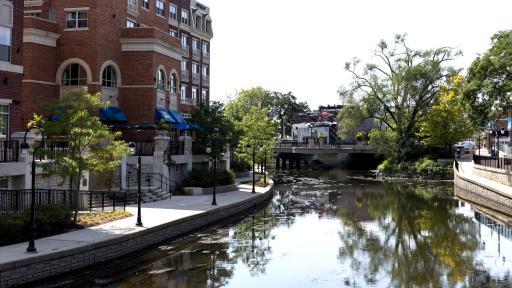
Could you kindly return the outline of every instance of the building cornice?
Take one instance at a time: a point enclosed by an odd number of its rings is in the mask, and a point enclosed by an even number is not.
[[[126,52],[156,52],[171,58],[181,61],[184,55],[182,49],[175,47],[156,38],[120,38],[121,46],[121,51]]]
[[[203,32],[197,29],[191,29],[190,34],[193,36],[203,39],[207,39],[209,41],[213,38],[213,34],[209,34],[205,32]]]
[[[10,72],[12,73],[23,74],[23,66],[19,65],[15,65],[8,62],[4,62],[0,61],[0,71]]]
[[[52,47],[56,47],[57,45],[57,40],[60,36],[60,34],[55,33],[42,30],[34,28],[25,28],[23,32],[23,42],[26,43],[34,43],[38,44]]]

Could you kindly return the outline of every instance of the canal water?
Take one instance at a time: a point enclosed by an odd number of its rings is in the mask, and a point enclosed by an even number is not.
[[[478,205],[472,205],[454,197],[453,183],[447,182],[383,184],[379,182],[360,180],[361,173],[333,170],[329,172],[307,171],[288,171],[275,175],[275,196],[266,207],[232,221],[159,246],[79,273],[42,283],[39,287],[260,287],[512,287],[512,229],[503,224],[508,218],[500,217],[501,222],[481,212]]]

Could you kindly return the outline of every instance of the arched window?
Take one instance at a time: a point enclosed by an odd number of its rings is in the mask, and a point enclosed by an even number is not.
[[[177,93],[177,78],[176,74],[173,73],[171,76],[170,82],[169,85],[169,91],[172,93]]]
[[[87,85],[87,74],[84,68],[79,64],[74,63],[67,66],[62,75],[61,85],[66,86],[76,86]]]
[[[156,86],[157,90],[165,90],[165,76],[164,71],[160,69],[159,71],[158,69],[156,80]]]
[[[102,76],[102,85],[103,87],[116,88],[118,84],[116,71],[112,65],[108,65],[103,71]]]

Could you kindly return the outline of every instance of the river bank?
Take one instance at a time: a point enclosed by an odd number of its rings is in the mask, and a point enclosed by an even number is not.
[[[191,196],[177,196],[162,201],[144,204],[142,208],[142,217],[143,227],[135,227],[135,216],[98,226],[45,238],[36,240],[37,254],[25,254],[26,243],[21,243],[0,248],[0,288],[9,287],[26,283],[68,272],[114,259],[172,238],[180,237],[196,230],[260,205],[271,198],[273,184],[270,180],[270,185],[264,188],[256,187],[256,193],[251,193],[251,186],[244,184],[237,185],[238,190],[217,195],[217,206],[211,206],[211,196],[207,195]],[[126,209],[136,215],[136,205],[129,205]]]

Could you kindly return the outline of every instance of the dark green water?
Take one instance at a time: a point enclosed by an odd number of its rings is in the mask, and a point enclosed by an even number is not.
[[[512,229],[476,211],[474,206],[453,197],[453,183],[407,184],[383,184],[352,179],[343,171],[334,170],[330,172],[286,172],[276,175],[275,197],[267,207],[230,224],[220,225],[140,253],[66,277],[42,283],[40,287],[297,287],[512,287]]]

